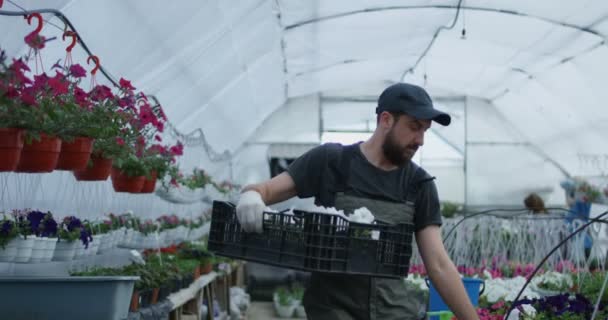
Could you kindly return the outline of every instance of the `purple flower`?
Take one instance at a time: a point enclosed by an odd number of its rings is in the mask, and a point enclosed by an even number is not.
[[[83,67],[78,64],[73,64],[75,65],[70,66],[69,72],[71,76],[75,77],[76,78],[81,78],[86,76],[86,71]]]
[[[89,242],[92,242],[92,238],[89,232],[84,228],[82,228],[80,232],[80,239],[85,246],[85,249],[88,249]]]
[[[27,220],[29,220],[32,233],[38,236],[40,235],[41,223],[45,216],[46,215],[42,212],[38,211],[30,211],[27,215]]]
[[[41,235],[44,237],[55,237],[57,234],[58,230],[58,226],[51,213],[47,213],[44,218],[43,223],[42,221]]]
[[[12,230],[14,226],[14,225],[11,221],[7,220],[6,220],[1,224],[0,231],[0,235],[4,236],[8,236],[8,235]]]
[[[80,220],[74,216],[67,216],[69,217],[65,217],[63,222],[67,227],[69,232],[73,231],[78,228],[78,229],[82,228],[82,224]]]

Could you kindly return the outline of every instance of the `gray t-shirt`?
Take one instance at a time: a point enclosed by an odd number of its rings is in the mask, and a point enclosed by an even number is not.
[[[440,206],[436,187],[432,178],[426,172],[418,173],[415,177],[422,177],[417,181],[413,181],[416,165],[411,161],[404,166],[388,171],[376,167],[369,162],[361,152],[358,143],[350,161],[350,168],[347,186],[352,194],[361,197],[387,201],[404,202],[408,186],[417,185],[414,202],[415,206],[414,224],[416,232],[429,225],[442,225],[440,210]],[[293,162],[287,171],[295,183],[298,197],[304,198],[315,197],[315,202],[319,205],[325,205],[318,199],[327,198],[327,193],[334,189],[340,179],[340,172],[341,159],[343,145],[329,143],[319,146],[309,151]]]

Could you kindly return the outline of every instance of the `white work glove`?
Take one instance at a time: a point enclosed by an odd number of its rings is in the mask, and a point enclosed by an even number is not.
[[[250,190],[241,194],[236,210],[237,217],[241,226],[244,231],[261,233],[263,229],[263,213],[266,206],[263,201],[261,196],[258,192]]]

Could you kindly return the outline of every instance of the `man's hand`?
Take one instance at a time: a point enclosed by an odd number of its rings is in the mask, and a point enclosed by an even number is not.
[[[241,194],[236,210],[237,217],[241,226],[244,231],[261,233],[263,229],[263,213],[266,206],[261,195],[256,191],[250,190]]]

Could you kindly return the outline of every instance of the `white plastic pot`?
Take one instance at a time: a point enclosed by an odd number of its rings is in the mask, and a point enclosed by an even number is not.
[[[302,318],[306,319],[307,318],[304,306],[300,305],[296,307],[295,312],[295,316],[298,318]]]
[[[94,235],[92,236],[93,240],[89,245],[89,251],[88,255],[92,256],[96,255],[99,250],[100,244],[102,239],[104,235]]]
[[[27,263],[30,259],[32,254],[32,250],[35,243],[36,242],[35,237],[30,237],[26,239],[20,238],[17,239],[18,243],[17,253],[14,262],[21,263]]]
[[[0,248],[0,262],[13,262],[16,256],[17,252],[18,244],[17,239],[13,239],[7,243],[4,249]]]
[[[46,242],[46,248],[43,262],[48,262],[52,260],[53,258],[58,239],[56,238],[43,238]]]
[[[85,252],[85,246],[80,239],[78,239],[74,241],[77,243],[73,260],[81,259],[84,256]]]
[[[57,242],[52,261],[70,261],[74,259],[75,254],[78,247],[81,246],[81,242],[78,240],[72,242],[68,242],[64,240]]]
[[[109,250],[111,246],[112,242],[112,233],[105,233],[107,234],[102,234],[100,240],[99,238],[99,243],[98,254],[103,253]]]
[[[29,261],[31,263],[38,263],[43,262],[46,253],[47,247],[47,241],[43,238],[39,237],[35,237],[37,238],[34,238],[34,244],[32,248],[31,257]]]
[[[275,310],[277,314],[280,318],[289,318],[293,317],[296,307],[297,306],[291,305],[285,306],[278,304],[280,303],[275,303],[274,306],[275,306]]]

